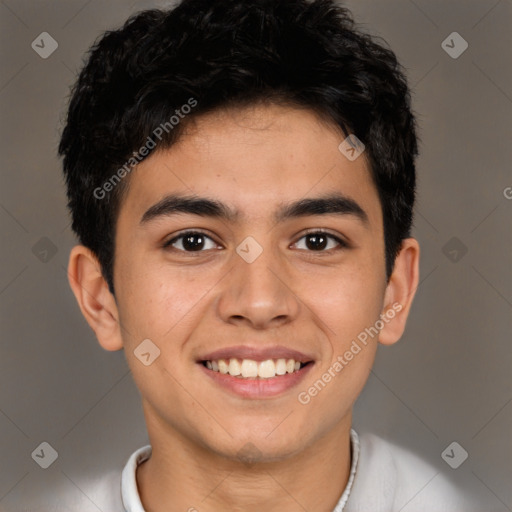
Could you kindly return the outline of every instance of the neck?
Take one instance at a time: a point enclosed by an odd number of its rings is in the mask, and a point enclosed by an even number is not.
[[[248,463],[222,456],[175,432],[170,437],[168,430],[163,436],[163,431],[148,423],[148,430],[153,450],[152,456],[137,468],[137,481],[142,503],[147,512],[215,512],[222,510],[253,512],[273,512],[314,510],[318,512],[332,512],[347,485],[351,464],[350,431],[351,417],[349,416],[325,435],[297,453],[277,461],[268,461]]]

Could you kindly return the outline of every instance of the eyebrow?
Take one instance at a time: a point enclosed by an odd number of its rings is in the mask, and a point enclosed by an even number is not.
[[[182,213],[215,218],[231,222],[237,221],[240,217],[240,212],[232,209],[225,204],[214,199],[203,197],[172,194],[167,196],[149,208],[142,216],[140,224],[145,224],[158,218],[171,216]],[[275,222],[281,222],[294,218],[321,215],[345,215],[352,216],[368,225],[368,215],[356,201],[342,194],[335,193],[315,198],[306,198],[290,203],[281,205],[275,215]]]

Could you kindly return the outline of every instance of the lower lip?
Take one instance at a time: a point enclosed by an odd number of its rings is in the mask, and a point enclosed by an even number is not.
[[[223,388],[232,393],[245,398],[258,399],[274,397],[283,393],[289,390],[300,383],[309,372],[314,364],[311,362],[299,370],[284,375],[266,379],[262,379],[240,378],[207,369],[202,363],[198,363],[203,372],[215,382]]]

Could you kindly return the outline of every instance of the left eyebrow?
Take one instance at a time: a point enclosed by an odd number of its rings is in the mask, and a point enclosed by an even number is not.
[[[195,196],[188,196],[177,194],[167,196],[149,208],[142,216],[140,224],[144,224],[159,217],[167,217],[181,213],[217,218],[232,222],[240,218],[240,212],[217,200]],[[368,215],[356,201],[342,194],[330,194],[330,195],[314,198],[306,198],[286,204],[282,204],[275,215],[275,222],[282,222],[293,218],[323,215],[346,215],[353,216],[365,224],[368,224]]]
[[[281,222],[288,219],[307,216],[324,215],[329,215],[333,214],[340,215],[351,215],[355,217],[365,224],[369,224],[368,216],[361,206],[353,199],[341,194],[331,194],[331,195],[315,198],[306,198],[283,206],[276,214],[276,221]]]

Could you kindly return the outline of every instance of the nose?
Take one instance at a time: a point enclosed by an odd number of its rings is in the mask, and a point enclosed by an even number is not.
[[[234,266],[224,281],[224,286],[221,294],[217,302],[217,312],[224,322],[232,324],[246,324],[254,329],[264,329],[279,326],[290,322],[297,317],[300,310],[300,300],[291,288],[291,280],[286,265],[275,251],[266,248],[255,261],[249,263],[238,255],[234,254]]]

